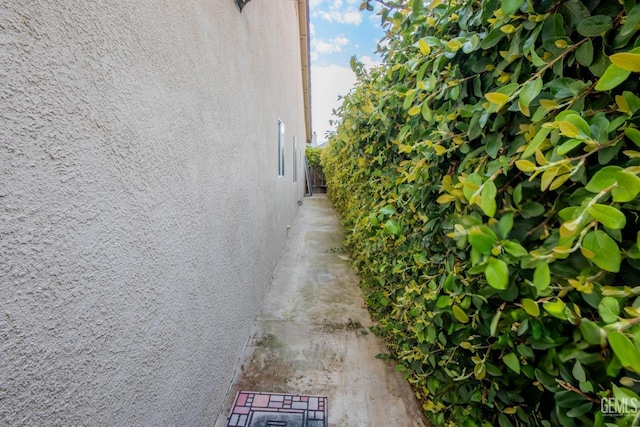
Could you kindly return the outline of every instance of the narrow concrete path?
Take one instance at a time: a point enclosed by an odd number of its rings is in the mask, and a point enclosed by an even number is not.
[[[383,341],[367,330],[372,323],[364,304],[357,277],[351,268],[342,243],[342,233],[339,221],[327,198],[323,194],[306,198],[290,231],[287,245],[276,269],[250,342],[243,355],[243,364],[235,379],[223,413],[218,419],[215,427],[223,427],[237,390],[316,395],[328,396],[328,419],[330,427],[424,427],[419,406],[408,384],[394,368],[394,363],[374,358],[377,354],[386,353]]]

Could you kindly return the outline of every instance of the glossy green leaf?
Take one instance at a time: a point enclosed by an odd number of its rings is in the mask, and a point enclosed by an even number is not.
[[[608,324],[613,323],[617,321],[620,313],[620,307],[617,299],[609,296],[602,297],[603,298],[598,306],[598,311],[601,318],[604,322]]]
[[[531,299],[526,298],[521,301],[523,308],[528,315],[535,317],[539,317],[540,315],[540,309],[537,302]]]
[[[616,180],[617,186],[611,190],[613,201],[618,202],[629,202],[635,199],[640,192],[640,178],[636,175],[623,171],[621,171],[616,174]]]
[[[501,0],[500,5],[501,3],[501,8],[504,14],[507,15],[511,15],[519,9],[523,2],[523,0]]]
[[[594,55],[593,46],[591,39],[587,39],[587,41],[581,44],[578,48],[575,53],[577,62],[582,65],[586,67],[590,66],[593,62]]]
[[[564,115],[561,113],[557,116],[559,117],[575,126],[578,130],[580,135],[583,135],[589,137],[591,136],[591,130],[589,124],[578,114],[574,114],[571,110],[566,113],[571,113]]]
[[[537,149],[549,134],[551,132],[551,128],[541,128],[536,134],[523,153],[521,157],[523,159],[527,158],[534,154]],[[535,164],[532,164],[528,171],[531,171],[535,169]],[[526,172],[527,171],[520,167],[518,168]]]
[[[396,209],[391,205],[386,205],[379,210],[380,213],[384,215],[392,215],[396,213]]]
[[[481,193],[481,201],[480,206],[483,211],[487,216],[492,217],[495,215],[497,205],[495,199],[497,192],[496,186],[493,181],[489,181],[484,184],[483,189]]]
[[[501,28],[497,28],[490,31],[486,37],[484,38],[480,44],[480,47],[485,50],[491,48],[497,44],[502,38],[507,35],[499,29]]]
[[[384,231],[386,234],[393,235],[399,235],[401,230],[400,227],[397,222],[396,222],[392,220],[388,220],[385,224],[384,227]]]
[[[528,255],[528,251],[524,247],[518,243],[513,241],[502,241],[501,243],[506,252],[515,257],[523,257]]]
[[[469,320],[469,316],[457,305],[453,305],[452,309],[454,316],[459,322],[464,323],[468,323],[470,319]]]
[[[622,83],[628,78],[632,71],[625,70],[611,63],[607,68],[596,84],[595,89],[599,91],[607,91],[612,89],[616,87]]]
[[[569,139],[564,143],[557,148],[557,153],[560,155],[564,155],[583,143],[583,140],[577,139]]]
[[[603,331],[596,323],[587,319],[582,319],[579,326],[579,329],[582,336],[587,343],[593,345],[600,345],[602,336],[601,331]]]
[[[520,363],[518,358],[516,354],[514,353],[509,353],[503,356],[503,361],[510,369],[518,374],[520,374]]]
[[[635,144],[640,147],[640,130],[633,128],[626,128],[624,132],[625,136]]]
[[[545,262],[541,263],[535,268],[533,278],[533,282],[536,288],[541,291],[547,288],[550,284],[551,279],[550,276],[550,272],[549,265]]]
[[[545,311],[554,317],[564,320],[566,320],[566,316],[564,312],[566,305],[562,300],[558,298],[554,301],[550,302],[544,302],[543,307]]]
[[[497,330],[500,318],[501,318],[502,311],[498,310],[493,316],[490,325],[490,336],[495,337],[497,334]]]
[[[591,402],[583,402],[573,407],[567,412],[567,416],[571,418],[576,418],[581,417],[587,414],[592,412],[594,404]]]
[[[537,202],[529,202],[522,205],[522,209],[521,214],[524,218],[534,218],[542,215],[545,213],[545,209],[543,205]]]
[[[520,101],[526,106],[529,106],[532,101],[539,95],[541,91],[543,86],[543,82],[541,77],[537,77],[537,78],[524,84],[519,96]]]
[[[486,227],[478,227],[476,226],[469,230],[468,235],[468,240],[470,245],[481,253],[484,254],[489,254],[492,248],[497,244],[498,240],[497,236],[491,230]]]
[[[579,361],[576,361],[572,370],[572,373],[575,379],[580,382],[584,382],[587,380],[585,371],[582,365]]]
[[[499,231],[502,238],[507,238],[509,233],[513,227],[513,219],[514,217],[513,212],[505,212],[500,218],[498,225]]]
[[[626,224],[626,217],[622,212],[613,206],[598,204],[593,204],[588,209],[589,214],[605,226],[612,229],[622,229]]]
[[[438,297],[436,304],[437,307],[441,309],[448,307],[451,305],[451,298],[447,295],[442,295]]]
[[[623,333],[615,331],[610,331],[607,336],[608,341],[613,351],[621,362],[622,366],[635,372],[640,374],[640,351],[636,345],[626,336]]]
[[[611,17],[604,15],[596,15],[588,18],[580,22],[577,27],[577,30],[579,34],[585,37],[593,37],[602,35],[605,32],[612,28],[612,21]]]
[[[509,282],[509,272],[507,264],[503,261],[494,257],[490,257],[487,262],[487,265],[485,270],[485,274],[488,284],[494,288],[501,290],[507,289]]]
[[[624,24],[620,30],[619,36],[625,37],[634,33],[640,28],[640,4],[636,4],[629,12],[626,17]]]
[[[622,171],[622,168],[618,166],[606,166],[598,171],[591,179],[585,187],[589,191],[593,193],[598,193],[602,191],[611,187],[616,184],[618,172]]]
[[[608,234],[601,230],[596,230],[586,234],[582,243],[582,247],[587,249],[595,255],[590,260],[597,266],[605,271],[618,272],[620,268],[621,260],[620,250],[616,243]]]

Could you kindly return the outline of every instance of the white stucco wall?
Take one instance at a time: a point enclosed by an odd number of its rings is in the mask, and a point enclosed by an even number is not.
[[[300,153],[305,141],[296,2],[289,0],[254,0],[239,14],[232,0],[137,0],[133,1],[41,0],[2,0],[0,10],[0,426],[186,426],[211,425],[220,411],[223,399],[275,265],[304,190],[304,175],[299,171],[297,185],[292,181],[292,138],[297,135]],[[277,118],[286,125],[286,177],[277,178]]]

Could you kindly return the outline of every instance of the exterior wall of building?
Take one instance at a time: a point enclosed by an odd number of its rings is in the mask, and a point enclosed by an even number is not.
[[[304,191],[303,159],[305,128],[300,63],[300,45],[296,2],[289,0],[255,0],[239,14],[232,0],[143,0],[114,2],[77,0],[4,0],[0,5],[0,317],[0,425],[211,425],[217,416],[260,304]],[[278,178],[277,119],[285,122],[286,176]],[[298,181],[292,177],[294,135],[298,140]]]

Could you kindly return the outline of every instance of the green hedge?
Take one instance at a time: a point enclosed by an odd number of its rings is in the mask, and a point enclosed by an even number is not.
[[[388,42],[381,44],[385,63],[369,71],[354,59],[357,82],[339,110],[340,123],[322,157],[330,197],[344,222],[347,246],[362,277],[368,304],[395,358],[424,405],[425,412],[436,425],[632,425],[640,387],[640,177],[640,73],[640,6],[633,1],[595,0],[544,1],[492,0],[432,1],[429,7],[418,1],[385,3],[381,15]],[[606,412],[615,409],[627,415],[615,417]]]

